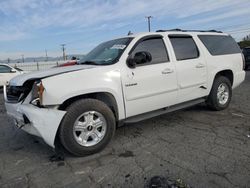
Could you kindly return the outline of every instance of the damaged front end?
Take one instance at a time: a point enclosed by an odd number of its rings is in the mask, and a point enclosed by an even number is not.
[[[42,101],[43,103],[43,94],[46,90],[43,85],[41,80],[31,80],[24,83],[23,86],[4,86],[4,93],[5,103],[7,114],[13,118],[16,125],[23,130],[30,134],[38,136],[43,138],[46,143],[52,147],[54,147],[54,144],[57,131],[61,121],[64,116],[66,112],[64,111],[58,110],[57,106],[43,106]]]

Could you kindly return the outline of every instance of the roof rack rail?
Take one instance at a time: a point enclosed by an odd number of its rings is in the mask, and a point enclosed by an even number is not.
[[[155,32],[166,32],[171,31],[186,32],[210,32],[223,33],[222,31],[212,30],[184,30],[177,28],[176,29],[162,30],[158,30]]]

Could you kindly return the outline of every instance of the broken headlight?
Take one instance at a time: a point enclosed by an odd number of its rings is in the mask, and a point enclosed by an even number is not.
[[[31,104],[35,105],[36,106],[41,106],[43,101],[43,94],[44,90],[45,90],[43,85],[42,82],[43,81],[38,80],[40,81],[35,81],[32,88],[31,95]]]

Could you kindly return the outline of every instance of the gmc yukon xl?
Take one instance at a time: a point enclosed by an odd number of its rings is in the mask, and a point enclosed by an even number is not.
[[[54,68],[49,70],[21,75],[12,79],[8,85],[4,87],[5,106],[9,115],[13,117],[16,125],[28,133],[41,137],[50,147],[54,147],[57,140],[67,150],[74,155],[81,156],[98,152],[108,144],[115,132],[117,126],[127,123],[135,122],[204,102],[213,110],[222,110],[228,108],[232,95],[232,90],[241,84],[245,78],[244,64],[241,51],[237,44],[230,35],[216,31],[162,30],[155,32],[135,34],[105,42],[96,47],[74,66]]]

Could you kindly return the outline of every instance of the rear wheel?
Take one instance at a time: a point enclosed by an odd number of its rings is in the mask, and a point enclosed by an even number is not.
[[[115,118],[113,113],[107,105],[101,101],[94,99],[82,99],[84,100],[77,101],[67,108],[67,112],[60,126],[59,135],[61,142],[66,149],[71,153],[78,156],[82,156],[90,154],[95,153],[103,149],[109,142],[114,134],[115,130]]]
[[[231,100],[232,94],[232,88],[231,83],[228,78],[227,78],[223,76],[222,76],[215,78],[213,86],[207,100],[207,105],[212,109],[217,111],[226,109],[229,105]]]

